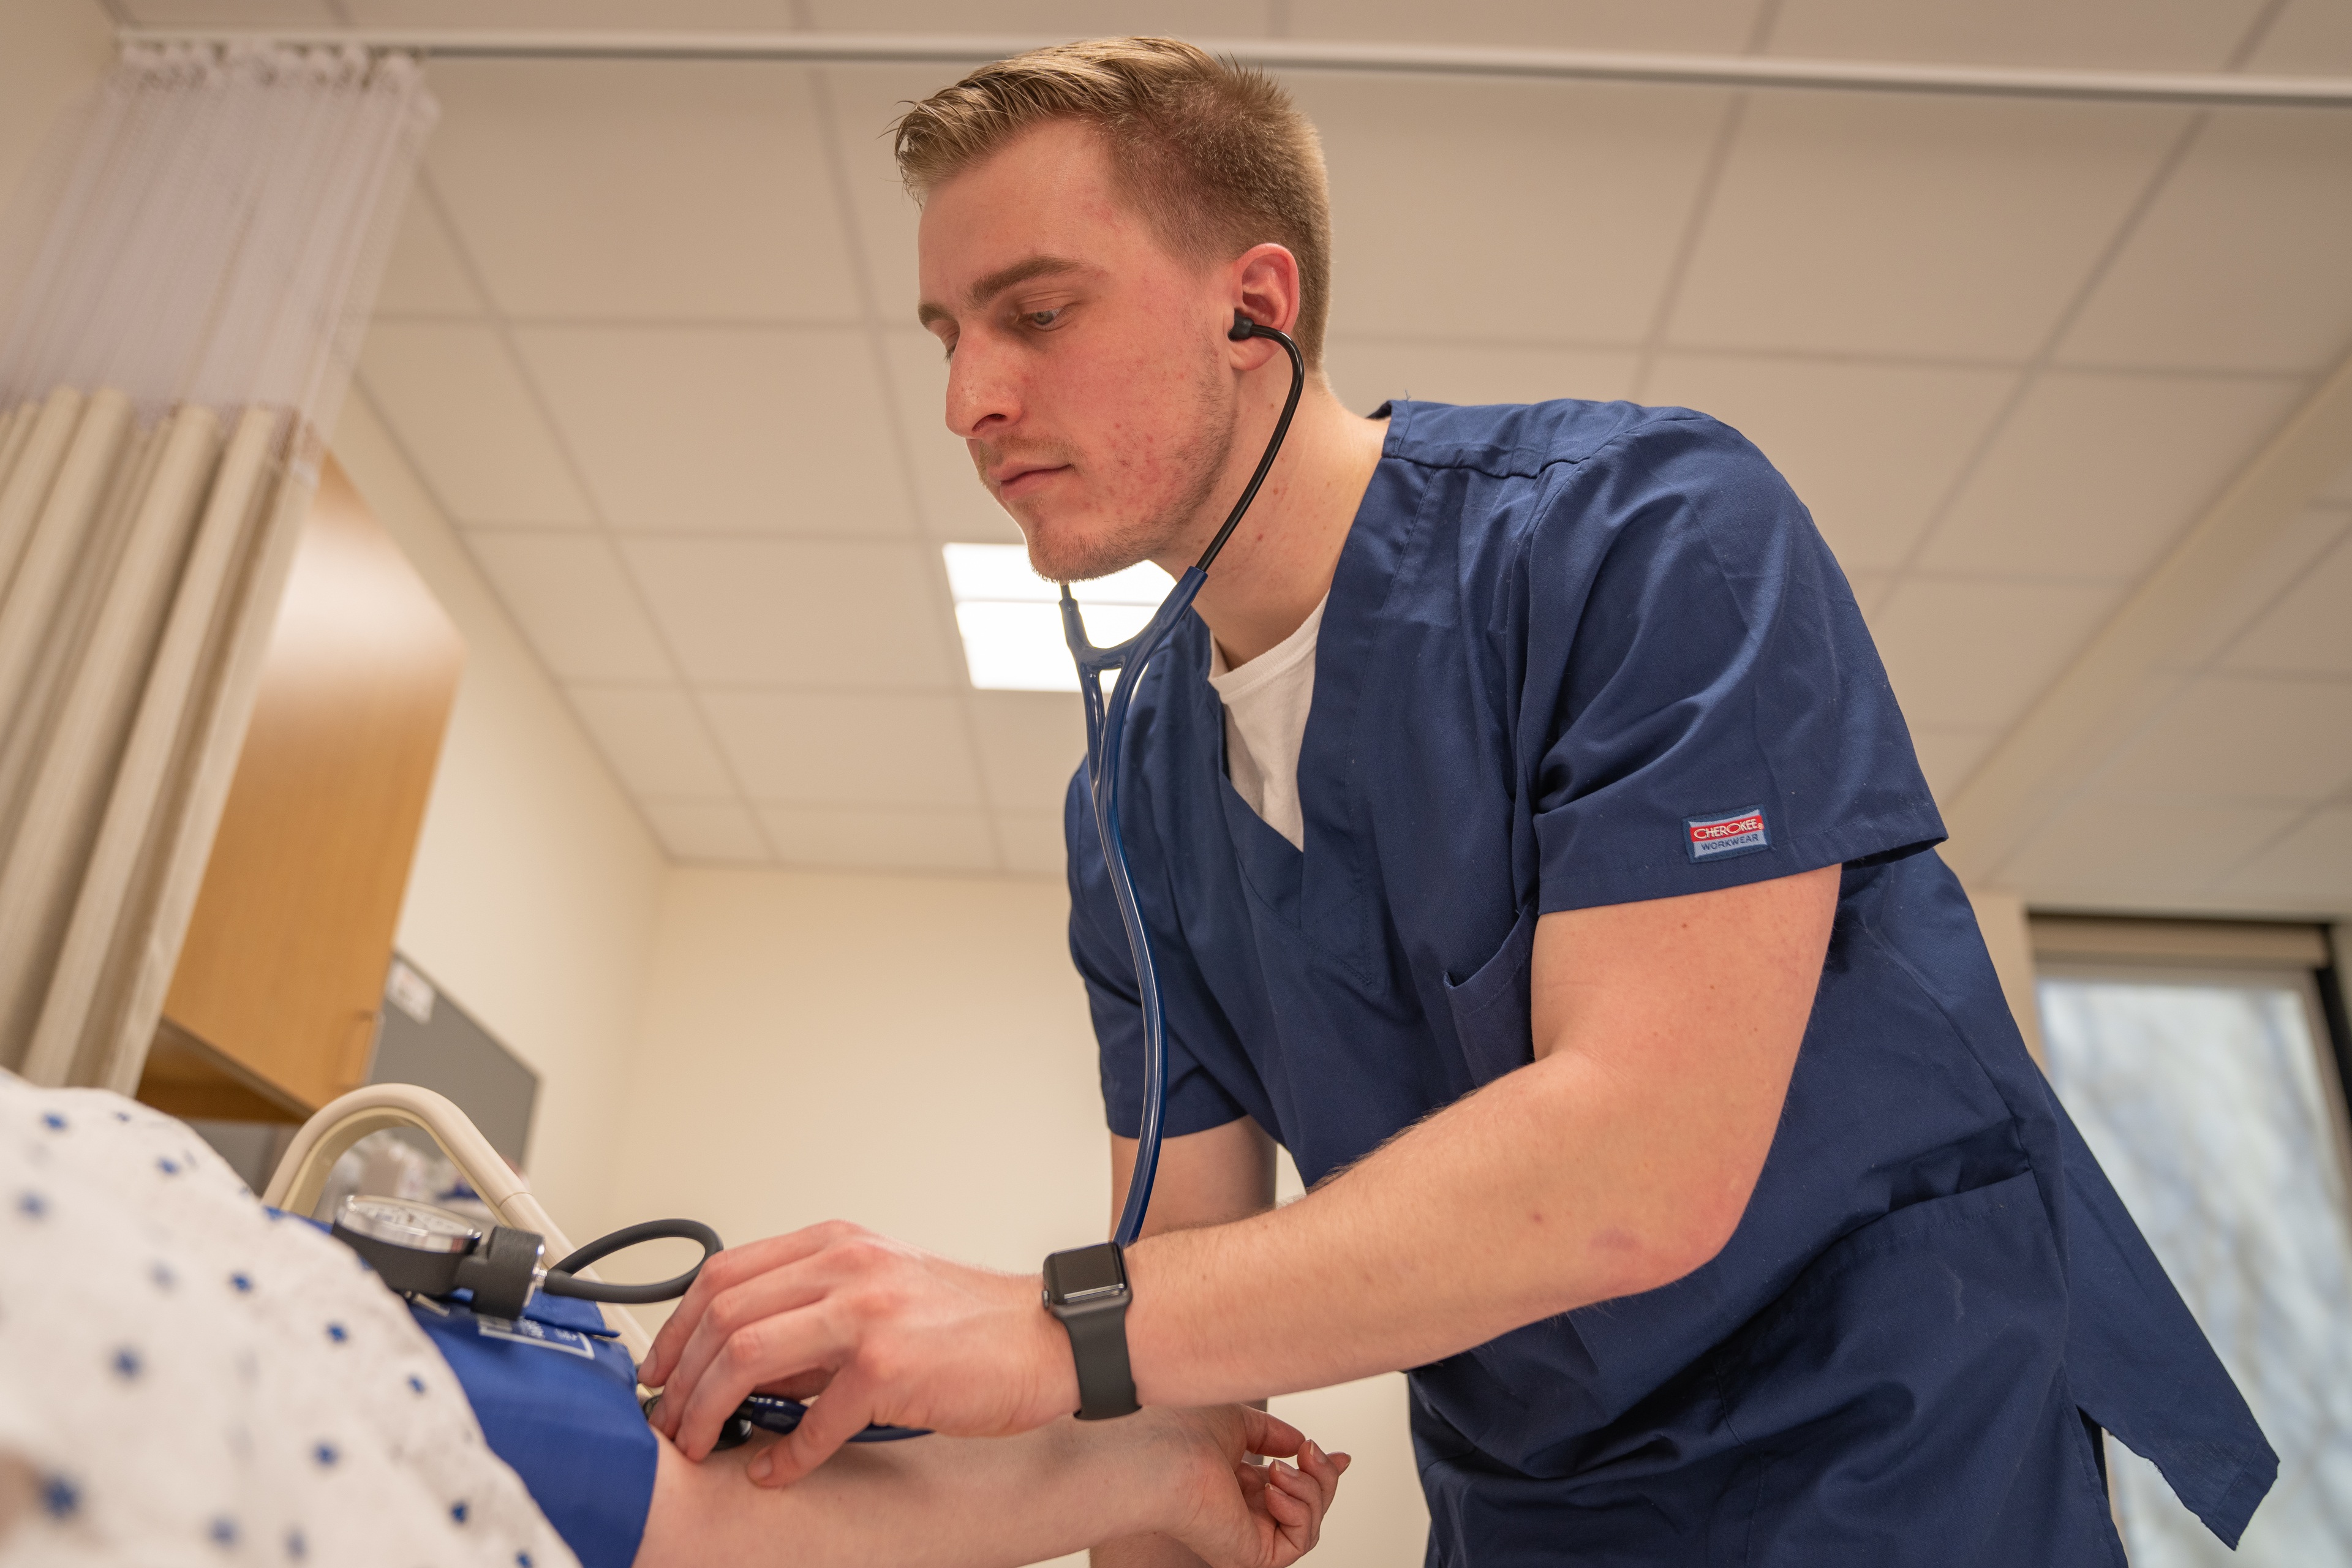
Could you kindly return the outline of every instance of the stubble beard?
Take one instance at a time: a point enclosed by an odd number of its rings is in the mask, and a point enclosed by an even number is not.
[[[1147,516],[1096,531],[1025,529],[1032,568],[1047,582],[1070,583],[1094,580],[1170,553],[1199,527],[1202,512],[1211,505],[1230,458],[1238,425],[1239,401],[1211,363],[1193,384],[1178,424],[1193,434],[1170,452],[1167,461],[1173,477],[1172,494]]]

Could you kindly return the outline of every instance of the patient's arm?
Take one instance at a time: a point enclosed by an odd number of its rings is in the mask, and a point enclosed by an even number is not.
[[[1153,1408],[1120,1421],[1084,1425],[1066,1419],[1013,1438],[929,1438],[845,1447],[797,1484],[780,1489],[753,1486],[741,1472],[760,1442],[692,1464],[662,1439],[654,1499],[636,1568],[724,1562],[809,1568],[860,1568],[882,1561],[899,1568],[1005,1568],[1070,1553],[1110,1538],[1159,1531],[1177,1538],[1217,1568],[1286,1568],[1312,1546],[1348,1457],[1324,1455],[1285,1424],[1256,1410],[1225,1407],[1197,1412]],[[1249,1453],[1297,1457],[1298,1466],[1246,1464]]]

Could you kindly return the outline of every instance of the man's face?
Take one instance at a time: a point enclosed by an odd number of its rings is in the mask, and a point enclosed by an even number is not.
[[[1178,550],[1215,489],[1232,447],[1239,398],[1220,326],[1230,319],[1218,272],[1171,256],[1141,216],[1117,197],[1108,154],[1092,128],[1063,121],[1034,128],[932,190],[924,206],[919,238],[922,318],[950,354],[945,421],[967,444],[983,483],[1023,527],[1034,568],[1051,581],[1084,581]]]

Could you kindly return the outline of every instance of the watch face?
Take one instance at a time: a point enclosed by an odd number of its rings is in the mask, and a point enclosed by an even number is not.
[[[1126,1284],[1119,1255],[1114,1247],[1108,1244],[1053,1255],[1054,1288],[1063,1300],[1067,1301],[1121,1289]]]

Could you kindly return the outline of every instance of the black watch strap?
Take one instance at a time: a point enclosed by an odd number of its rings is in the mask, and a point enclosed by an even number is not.
[[[1132,1415],[1139,1409],[1131,1373],[1124,1322],[1126,1301],[1069,1312],[1061,1319],[1071,1341],[1080,1394],[1079,1420],[1100,1420]]]
[[[1131,1298],[1126,1281],[1122,1251],[1116,1244],[1105,1243],[1051,1255],[1045,1263],[1044,1295],[1046,1310],[1063,1324],[1070,1342],[1080,1396],[1079,1420],[1100,1420],[1130,1415],[1139,1411],[1125,1333],[1125,1316]]]

